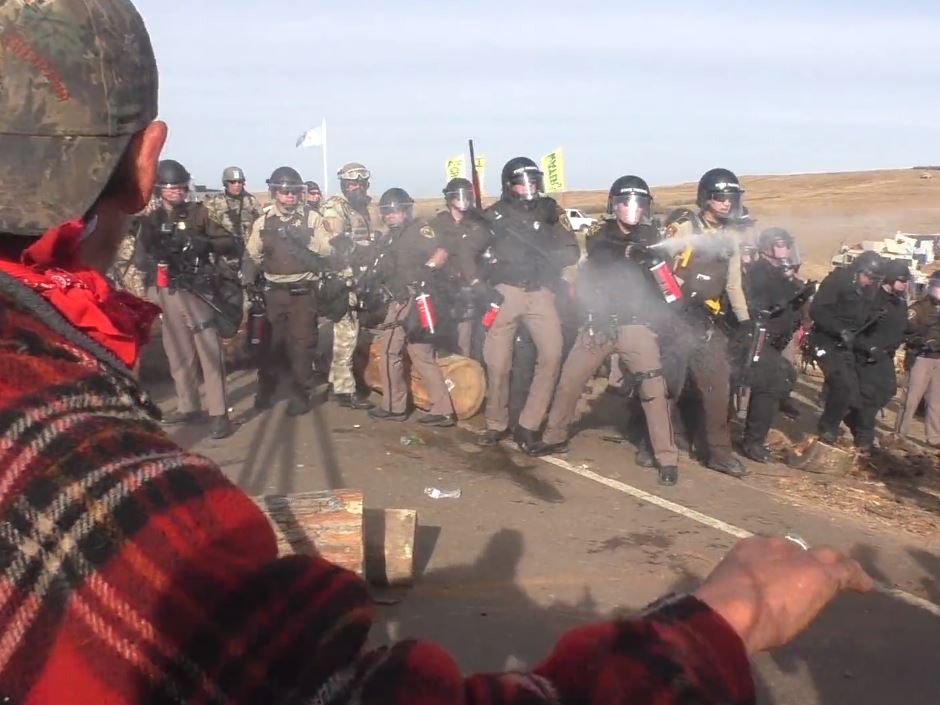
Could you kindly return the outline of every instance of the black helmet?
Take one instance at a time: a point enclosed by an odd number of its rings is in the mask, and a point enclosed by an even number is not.
[[[880,281],[884,278],[886,265],[884,258],[879,253],[872,251],[865,251],[856,257],[852,264],[852,268],[855,274],[864,274],[874,280]]]
[[[401,211],[405,213],[406,219],[410,220],[413,212],[414,201],[408,193],[402,188],[395,187],[387,190],[383,193],[379,201],[379,211],[382,216],[395,211]]]
[[[191,178],[190,174],[182,164],[174,160],[168,159],[166,160],[161,160],[158,165],[156,182],[158,187],[183,186],[188,187]]]
[[[796,269],[801,264],[797,245],[793,237],[784,228],[774,227],[765,230],[758,236],[757,249],[762,257],[772,265],[786,269]]]
[[[614,181],[609,190],[607,212],[616,215],[621,222],[630,226],[651,222],[653,199],[648,185],[642,178],[632,175],[625,175]],[[621,204],[626,207],[620,213],[615,213],[615,207]]]
[[[317,183],[313,181],[306,181],[305,184],[308,194],[313,193],[321,193],[321,189]]]
[[[544,184],[543,173],[534,161],[526,157],[517,157],[508,161],[503,167],[501,176],[502,186],[502,197],[507,198],[512,198],[523,201],[533,201],[537,199],[540,193],[544,192]],[[527,187],[526,191],[520,194],[515,192],[510,188],[515,185],[523,185]]]
[[[909,266],[904,260],[898,259],[889,259],[885,262],[884,269],[884,281],[887,283],[892,283],[902,280],[906,282],[910,280],[911,276],[911,272]]]
[[[445,201],[449,207],[452,205],[462,212],[466,211],[474,204],[474,191],[472,183],[468,180],[464,178],[453,178],[445,186],[443,190]]]
[[[940,301],[940,270],[931,275],[926,286],[926,291],[929,296],[935,300]]]
[[[288,190],[297,193],[302,193],[304,189],[304,183],[300,175],[294,168],[283,166],[274,170],[269,178],[266,182],[272,192],[280,190]]]
[[[741,217],[742,209],[742,199],[744,192],[736,175],[728,169],[716,168],[708,171],[702,176],[699,182],[697,192],[697,204],[700,210],[710,209],[715,216],[722,222],[735,221]],[[718,211],[709,206],[709,201],[726,201],[730,202],[730,207],[727,213]]]

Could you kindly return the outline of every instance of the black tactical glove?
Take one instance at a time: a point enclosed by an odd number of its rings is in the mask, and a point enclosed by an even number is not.
[[[195,234],[189,237],[189,248],[192,253],[198,256],[204,255],[208,253],[210,249],[210,241],[208,237],[201,235],[195,235]]]
[[[348,258],[352,253],[356,246],[356,245],[352,238],[345,234],[339,234],[328,241],[333,250],[334,256],[338,258]]]

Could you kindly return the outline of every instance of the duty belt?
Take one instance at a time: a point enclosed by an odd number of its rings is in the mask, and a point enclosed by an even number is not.
[[[311,281],[291,282],[277,282],[266,280],[264,286],[265,291],[270,291],[274,290],[283,291],[288,291],[291,296],[298,296],[312,293],[315,282]]]

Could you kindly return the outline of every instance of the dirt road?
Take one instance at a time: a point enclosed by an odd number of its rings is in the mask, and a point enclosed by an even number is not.
[[[842,510],[798,497],[778,483],[795,472],[778,465],[751,466],[755,474],[742,482],[711,472],[684,458],[678,487],[658,488],[653,472],[634,466],[632,446],[608,442],[611,395],[599,396],[587,421],[594,427],[577,436],[567,457],[532,460],[507,446],[484,450],[474,444],[475,434],[466,428],[425,430],[412,420],[403,424],[373,421],[364,414],[325,404],[298,420],[284,416],[285,401],[263,415],[250,410],[255,384],[250,372],[232,374],[232,405],[240,427],[231,439],[210,442],[199,428],[176,431],[176,440],[217,460],[229,477],[251,494],[345,487],[363,488],[367,506],[418,508],[420,527],[416,554],[421,576],[415,588],[390,595],[399,603],[380,607],[373,637],[377,643],[409,636],[432,638],[451,649],[467,671],[526,667],[544,657],[559,634],[572,625],[635,610],[664,593],[694,587],[741,534],[797,533],[813,544],[828,543],[854,554],[881,582],[904,592],[842,597],[795,645],[755,660],[761,704],[936,705],[940,700],[940,681],[936,669],[940,631],[940,537],[907,532],[872,514]],[[424,488],[461,489],[460,499],[433,500],[424,495]],[[401,435],[417,432],[426,445],[403,447]]]

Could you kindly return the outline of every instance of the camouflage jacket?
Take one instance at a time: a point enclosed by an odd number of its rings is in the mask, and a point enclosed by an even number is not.
[[[321,208],[321,212],[327,223],[331,232],[335,235],[347,235],[357,242],[371,241],[371,225],[369,217],[352,208],[348,200],[341,193],[326,199]]]
[[[210,195],[203,201],[209,213],[209,218],[245,243],[250,235],[252,224],[261,216],[261,208],[256,198],[249,193],[244,193],[241,198],[228,196],[225,192]]]

